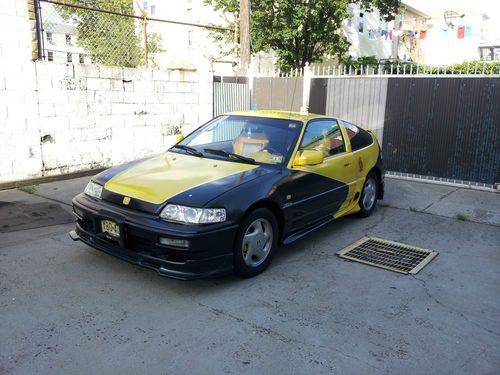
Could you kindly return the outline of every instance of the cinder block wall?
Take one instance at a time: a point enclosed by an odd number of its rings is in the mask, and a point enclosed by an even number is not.
[[[31,36],[27,2],[19,0],[1,0],[0,5],[0,25],[11,25],[10,33],[0,33],[0,183],[37,177],[62,174],[110,166],[163,151],[173,143],[175,133],[187,133],[212,117],[213,98],[212,75],[208,71],[163,71],[148,69],[32,62]]]

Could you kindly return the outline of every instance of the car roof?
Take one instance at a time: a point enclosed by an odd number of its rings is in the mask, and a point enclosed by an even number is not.
[[[322,115],[312,113],[308,113],[304,114],[298,112],[280,111],[237,111],[235,112],[227,113],[227,115],[251,116],[258,117],[263,117],[283,119],[289,119],[304,122],[306,122],[312,119],[319,118],[333,118]]]

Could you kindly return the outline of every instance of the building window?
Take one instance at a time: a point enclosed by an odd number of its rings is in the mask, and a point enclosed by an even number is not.
[[[365,33],[364,32],[364,21],[365,23],[364,17],[364,13],[360,13],[359,15],[358,32],[361,34]]]
[[[72,62],[72,55],[71,53],[67,53],[67,62],[70,63]]]
[[[84,64],[85,60],[84,62],[84,56],[83,54],[79,54],[79,62],[80,64]]]
[[[46,34],[47,42],[52,44],[53,42],[53,36],[52,32],[47,32]]]
[[[193,46],[193,30],[189,30],[188,33],[188,46],[191,47]]]
[[[155,5],[151,5],[150,8],[150,14],[153,15],[154,15],[156,11],[155,7],[156,9]]]
[[[481,55],[481,60],[486,61],[491,61],[493,56],[491,48],[482,48],[480,49]]]
[[[66,41],[66,45],[71,45],[71,35],[67,34],[65,35]]]
[[[148,7],[148,3],[147,1],[143,1],[143,10],[146,11],[147,11]]]
[[[47,56],[48,61],[53,61],[53,53],[52,51],[48,51]]]
[[[494,48],[493,53],[493,59],[496,61],[500,61],[500,48]]]

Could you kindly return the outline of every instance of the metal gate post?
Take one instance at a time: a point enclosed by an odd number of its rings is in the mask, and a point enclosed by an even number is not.
[[[309,99],[310,93],[311,77],[312,75],[310,67],[308,62],[306,62],[304,69],[303,83],[302,104],[300,111],[301,114],[305,114],[308,113],[309,107]]]

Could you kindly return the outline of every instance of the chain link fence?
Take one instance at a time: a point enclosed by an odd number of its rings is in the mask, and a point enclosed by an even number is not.
[[[132,1],[107,1],[99,2],[69,1],[63,3],[40,0],[39,4],[41,24],[42,52],[42,58],[47,61],[82,63],[96,63],[104,65],[132,67],[149,65],[148,57],[149,47],[159,48],[161,46],[151,46],[147,37],[147,20],[135,15]],[[86,5],[92,3],[92,7]]]
[[[131,0],[66,0],[62,1],[46,0],[35,0],[38,8],[38,33],[41,59],[48,61],[86,64],[93,63],[110,66],[137,67],[158,67],[158,62],[167,55],[162,38],[167,26],[169,35],[173,35],[172,28],[179,27],[191,30],[196,29],[207,33],[211,30],[231,31],[221,27],[154,18],[149,17],[146,11],[142,9],[137,1]]]

